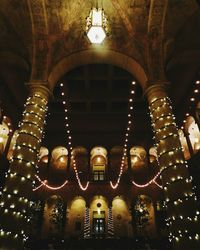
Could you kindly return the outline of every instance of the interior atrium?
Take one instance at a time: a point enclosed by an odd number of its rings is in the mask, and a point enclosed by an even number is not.
[[[200,0],[89,0],[85,1],[73,0],[0,0],[0,250],[20,250],[24,249],[95,250],[146,250],[200,250],[200,71]]]

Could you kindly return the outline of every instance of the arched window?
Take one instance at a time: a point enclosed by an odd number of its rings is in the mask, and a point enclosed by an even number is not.
[[[134,203],[133,207],[132,208],[132,217],[134,223],[133,224],[136,234],[137,237],[145,237],[154,238],[156,235],[155,215],[154,207],[151,198],[145,195],[139,195]]]
[[[68,151],[65,147],[59,146],[55,148],[52,152],[52,157],[51,161],[52,165],[53,168],[59,170],[66,170],[68,161]]]
[[[9,128],[6,123],[2,122],[4,123],[0,124],[0,153],[3,153],[5,149],[8,138],[9,130]]]
[[[71,202],[70,200],[67,210],[67,221],[66,230],[66,234],[71,236],[72,237],[79,237],[83,236],[84,224],[85,217],[86,203],[84,198],[80,196],[75,196]]]
[[[38,159],[39,164],[42,163],[48,164],[46,163],[48,163],[48,159],[49,151],[46,147],[41,147],[39,152]]]
[[[151,147],[149,150],[149,157],[150,163],[152,163],[156,161],[157,157],[157,152],[155,147]]]
[[[134,170],[140,169],[144,167],[145,167],[146,163],[146,151],[143,147],[139,146],[135,146],[130,149],[131,163],[131,168]]]
[[[88,172],[88,152],[86,148],[81,146],[76,146],[78,147],[73,148],[72,153],[76,163],[76,166],[79,172],[79,177],[80,175],[81,179],[87,178]],[[70,167],[73,172],[73,167],[72,156],[71,158]]]
[[[54,195],[45,201],[44,213],[43,220],[44,218],[43,227],[42,233],[44,238],[46,238],[54,236],[61,236],[62,232],[62,229],[64,225],[65,217],[64,204],[63,200],[60,196]]]
[[[105,180],[105,174],[107,162],[107,150],[105,148],[101,147],[96,147],[91,150],[91,163],[93,176],[93,180],[96,181],[101,181]]]
[[[112,204],[112,209],[114,229],[114,234],[117,238],[120,237],[124,237],[128,238],[132,237],[133,231],[132,232],[131,221],[131,216],[128,205],[123,196],[117,196],[113,199]]]
[[[108,212],[108,204],[106,199],[102,196],[95,196],[92,200],[90,206],[90,217],[93,219],[91,220],[92,236],[94,238],[105,238],[107,230]]]
[[[200,132],[198,126],[195,121],[193,117],[191,116],[190,115],[187,119],[186,124],[186,130],[189,134],[189,136],[194,152],[196,152],[200,150]]]

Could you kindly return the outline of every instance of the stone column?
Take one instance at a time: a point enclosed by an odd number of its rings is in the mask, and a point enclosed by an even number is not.
[[[48,89],[45,85],[37,84],[29,84],[30,94],[26,101],[25,108],[20,126],[19,131],[12,158],[10,162],[10,168],[7,175],[6,183],[0,198],[0,246],[4,249],[8,250],[13,249],[23,249],[23,245],[27,238],[28,226],[30,218],[30,213],[32,205],[31,196],[32,198],[32,190],[35,179],[37,159],[37,154],[38,156],[41,141],[45,117],[49,95],[50,93]]]
[[[165,198],[165,202],[167,209],[167,218],[166,222],[169,227],[169,238],[172,243],[173,249],[191,249],[195,250],[200,249],[199,236],[200,228],[199,217],[199,212],[197,208],[196,196],[192,190],[192,180],[188,172],[188,167],[185,161],[175,121],[170,101],[166,93],[166,89],[167,83],[159,82],[151,86],[145,91],[148,99],[153,127],[155,135],[155,140],[157,147],[158,159],[162,173],[161,175]]]

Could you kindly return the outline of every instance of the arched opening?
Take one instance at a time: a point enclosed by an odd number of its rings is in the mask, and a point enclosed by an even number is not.
[[[64,58],[55,65],[50,73],[48,79],[49,84],[50,82],[50,89],[54,89],[54,87],[57,82],[64,74],[73,69],[79,66],[89,64],[102,64],[102,63],[115,65],[124,69],[131,73],[140,83],[143,89],[145,88],[147,80],[147,78],[146,74],[144,70],[138,62],[134,59],[124,54],[122,54],[116,51],[108,50],[104,49],[104,53],[102,53],[102,51],[95,50],[89,49],[91,50],[86,50],[78,52],[79,53],[74,53]]]
[[[41,164],[44,165],[42,164],[47,164],[48,162],[49,150],[45,147],[41,147],[39,153],[38,157],[38,161],[39,165]]]
[[[45,238],[60,237],[62,234],[65,221],[65,212],[63,199],[60,196],[54,195],[52,196],[46,200],[44,208],[43,224],[42,233],[42,237]]]
[[[142,175],[146,173],[148,164],[147,163],[147,155],[146,151],[143,147],[139,146],[135,146],[130,149],[130,154],[131,170],[132,174],[142,174]]]
[[[94,238],[105,238],[106,236],[107,231],[108,213],[108,205],[107,201],[104,197],[99,195],[94,197],[93,198],[90,204],[90,209],[91,227],[91,236]]]
[[[82,238],[83,236],[84,227],[85,213],[86,207],[86,203],[84,198],[80,196],[76,196],[69,204],[67,210],[67,216],[66,231],[66,235],[69,237]]]
[[[149,159],[150,163],[152,163],[156,161],[157,159],[157,152],[155,147],[151,147],[149,150]]]
[[[64,147],[60,146],[55,148],[54,148],[51,155],[52,155],[51,162],[51,167],[57,170],[66,170],[68,162],[68,150]]]
[[[112,210],[114,226],[114,236],[117,238],[131,238],[133,235],[131,223],[131,215],[129,211],[129,208],[126,202],[122,196],[117,196],[113,199],[112,204]]]
[[[184,135],[183,130],[179,129],[178,132],[182,148],[183,148],[183,153],[186,160],[188,160],[190,158],[190,154],[188,146],[187,141]]]
[[[73,148],[72,152],[74,159],[76,163],[76,166],[78,170],[79,176],[80,179],[85,181],[88,180],[89,173],[89,169],[88,152],[86,148],[81,146],[76,146],[78,147]],[[73,162],[72,156],[71,154],[70,167],[70,176],[72,176],[74,175]]]
[[[7,124],[3,122],[4,123],[0,124],[0,152],[2,155],[4,151],[7,143],[9,132],[9,128]]]
[[[155,238],[156,236],[155,213],[154,208],[154,206],[152,200],[149,196],[143,195],[139,195],[133,203],[133,205],[131,209],[132,217],[132,223],[134,231],[137,237],[141,237],[145,239],[151,238]]]
[[[115,146],[111,149],[110,154],[110,160],[109,171],[109,175],[111,180],[116,180],[120,171],[121,164],[123,153],[123,147],[121,146]],[[126,172],[128,168],[128,157],[125,157],[123,171]]]
[[[200,132],[198,126],[195,121],[195,119],[191,116],[190,115],[187,119],[186,123],[185,127],[186,125],[186,131],[189,133],[189,137],[192,147],[194,151],[194,153],[200,150]]]
[[[101,147],[96,147],[91,150],[91,156],[90,161],[92,169],[93,180],[96,181],[101,181],[105,180],[105,176],[107,163],[107,150],[105,148]]]

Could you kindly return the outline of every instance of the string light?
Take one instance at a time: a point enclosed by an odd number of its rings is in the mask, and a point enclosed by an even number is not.
[[[131,111],[133,108],[133,97],[135,93],[135,90],[134,90],[136,83],[135,81],[132,81],[130,89],[130,96],[128,104],[129,102],[127,125],[127,130],[126,128],[124,143],[123,148],[123,152],[120,167],[120,171],[116,182],[114,185],[112,181],[110,181],[110,186],[111,184],[112,189],[116,189],[118,186],[120,182],[123,171],[123,169],[125,164],[125,160],[127,156],[127,151],[128,143],[129,139],[132,120],[132,116]]]
[[[162,171],[161,169],[150,181],[144,184],[139,184],[132,180],[132,185],[133,183],[136,187],[143,188],[147,187],[151,184],[154,183],[159,187],[162,189],[162,186],[159,185],[156,181],[156,180],[161,173]]]
[[[81,190],[86,191],[89,185],[89,181],[88,180],[85,186],[81,183],[81,181],[78,172],[76,164],[76,157],[74,155],[72,144],[72,137],[71,132],[69,127],[68,118],[68,111],[66,101],[63,100],[64,99],[65,95],[64,88],[64,84],[62,83],[60,83],[61,93],[62,98],[63,101],[62,102],[64,107],[65,117],[65,125],[67,129],[67,138],[69,149],[70,154],[68,155],[71,155],[72,164],[75,174],[78,184]]]
[[[14,154],[10,160],[10,168],[7,172],[5,177],[10,179],[9,180],[10,185],[15,183],[11,190],[9,185],[4,187],[0,203],[1,211],[7,216],[11,217],[16,217],[17,220],[22,219],[24,224],[28,224],[31,218],[28,214],[28,212],[34,203],[27,198],[20,195],[20,190],[30,186],[34,184],[33,178],[34,178],[33,170],[35,169],[37,173],[37,168],[35,160],[38,151],[37,149],[41,140],[42,133],[43,129],[37,124],[42,124],[45,117],[47,100],[38,94],[34,94],[31,96],[29,96],[24,106],[25,108],[23,115],[22,122],[18,124],[19,128],[20,128],[16,138],[18,138],[21,134],[21,138],[24,138],[24,136],[31,136],[35,140],[29,140],[27,137],[27,140],[17,140],[13,147]],[[28,238],[24,230],[22,230],[19,232],[13,232],[7,231],[3,227],[0,231],[0,237],[7,237],[22,240],[24,243]],[[23,157],[26,155],[30,157],[30,160]],[[31,143],[27,141],[32,141]],[[38,102],[40,103],[38,106]]]
[[[173,206],[186,205],[185,201],[186,202],[190,199],[196,201],[197,199],[194,193],[186,190],[191,190],[191,184],[192,178],[187,175],[188,174],[181,175],[184,168],[187,169],[188,167],[187,162],[182,159],[182,154],[178,154],[182,149],[178,140],[179,135],[178,134],[178,128],[175,122],[175,118],[172,112],[171,100],[167,97],[158,97],[160,98],[155,98],[153,102],[151,102],[149,106],[151,114],[150,115],[152,119],[152,126],[154,130],[155,134],[154,138],[156,141],[156,146],[159,147],[159,152],[158,156],[162,165],[164,165],[166,155],[169,163],[161,168],[160,174],[164,172],[169,170],[173,171],[174,175],[170,177],[170,175],[166,172],[163,190],[166,192],[165,205],[170,208],[167,220],[167,225],[171,226],[173,233],[171,232],[169,237],[170,241],[174,240],[177,242],[184,237],[184,239],[188,237],[189,240],[196,239],[194,240],[199,240],[199,235],[197,234],[192,235],[188,233],[186,234],[179,229],[178,233],[176,233],[173,227],[172,221],[176,220],[177,217],[181,219],[181,220],[198,221],[199,212],[197,211],[194,217],[184,216],[180,214],[175,216],[173,215]],[[170,195],[172,188],[168,189],[169,186],[176,182],[179,183],[184,183],[185,187],[185,193],[183,189],[180,197],[173,200]],[[177,140],[172,142],[169,145],[167,140],[170,136],[173,139]],[[152,180],[144,185],[148,185],[155,181],[154,183],[159,185],[154,178]],[[174,209],[174,212],[177,213],[177,209]],[[160,150],[164,147],[166,148],[162,151]],[[161,144],[165,143],[166,142],[161,148]],[[174,145],[172,149],[170,145]],[[158,111],[158,114],[153,112]],[[168,180],[165,179],[169,176]],[[157,109],[159,105],[160,109]],[[180,173],[179,170],[179,166],[180,168]],[[161,107],[163,107],[161,111]]]
[[[44,186],[51,190],[58,190],[64,187],[68,182],[68,180],[67,180],[61,185],[56,187],[48,185],[47,182],[47,180],[42,181],[39,176],[36,175],[36,177],[41,183],[41,185],[40,185],[34,189],[32,190],[35,191],[43,186]]]
[[[190,101],[189,108],[190,110],[191,109],[191,105],[192,106],[198,102],[199,100],[199,94],[198,94],[200,91],[200,80],[196,80],[195,83],[192,95],[191,94]],[[181,129],[184,129],[185,125],[184,124],[186,123],[186,119],[190,114],[191,113],[189,109],[188,111],[187,110],[184,116],[183,123],[182,121],[183,125],[182,124]]]

